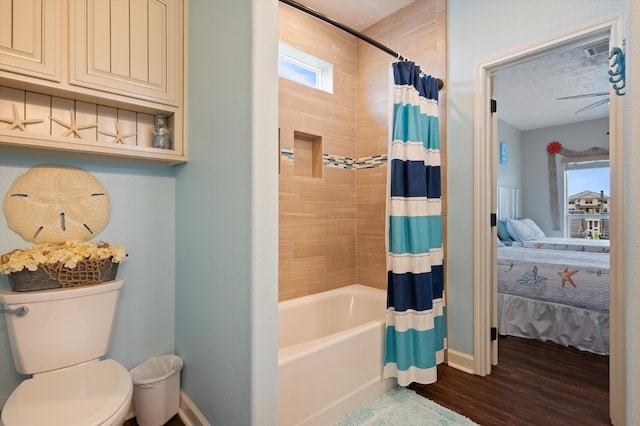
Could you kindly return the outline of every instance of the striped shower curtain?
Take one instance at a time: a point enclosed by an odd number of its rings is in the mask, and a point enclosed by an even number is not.
[[[438,87],[436,79],[422,74],[420,68],[411,61],[392,63],[393,87],[393,103],[390,114],[390,142],[388,162],[387,217],[387,323],[385,343],[384,377],[397,377],[399,385],[406,386],[412,382],[433,383],[437,378],[437,365],[443,361],[446,338],[442,236],[440,160],[438,110]]]

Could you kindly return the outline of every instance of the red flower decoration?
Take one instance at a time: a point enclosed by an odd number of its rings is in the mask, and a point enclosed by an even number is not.
[[[552,142],[548,144],[546,149],[549,154],[557,154],[561,151],[562,147],[562,146],[559,142],[555,141]]]

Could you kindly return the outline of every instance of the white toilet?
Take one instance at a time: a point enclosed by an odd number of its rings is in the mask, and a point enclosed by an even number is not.
[[[14,292],[8,289],[0,291],[0,300],[5,310],[22,311],[22,306],[27,309],[26,314],[5,313],[14,364],[18,373],[34,375],[19,385],[11,395],[2,409],[1,422],[2,426],[75,426],[122,425],[130,407],[133,389],[132,380],[127,369],[113,360],[99,358],[108,352],[118,297],[123,280],[117,280],[106,283],[72,288],[25,292]]]

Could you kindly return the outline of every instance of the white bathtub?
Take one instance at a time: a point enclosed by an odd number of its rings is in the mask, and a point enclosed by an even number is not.
[[[332,424],[345,414],[364,406],[397,384],[395,379],[382,380],[386,301],[386,295],[384,291],[360,285],[354,285],[279,303],[279,424],[285,426],[302,424],[327,426]]]

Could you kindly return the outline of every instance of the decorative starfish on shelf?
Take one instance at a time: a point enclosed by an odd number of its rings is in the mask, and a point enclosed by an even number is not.
[[[26,129],[25,125],[38,123],[43,122],[43,119],[27,119],[21,120],[19,114],[18,109],[15,103],[12,103],[13,112],[14,118],[0,118],[0,122],[3,122],[11,124],[5,129],[9,130],[18,129],[26,133]]]
[[[119,123],[116,119],[115,122],[116,133],[109,132],[99,131],[99,133],[109,136],[113,137],[115,139],[111,142],[113,143],[120,144],[125,144],[125,140],[123,139],[137,135],[137,132],[126,134],[121,133],[120,129],[119,128]]]
[[[97,127],[97,124],[87,124],[77,125],[75,120],[75,116],[73,110],[74,109],[70,109],[70,123],[68,124],[63,122],[55,117],[49,116],[50,119],[60,125],[68,129],[63,135],[65,137],[74,134],[77,138],[82,139],[81,135],[80,135],[79,131],[85,129],[93,128]]]

